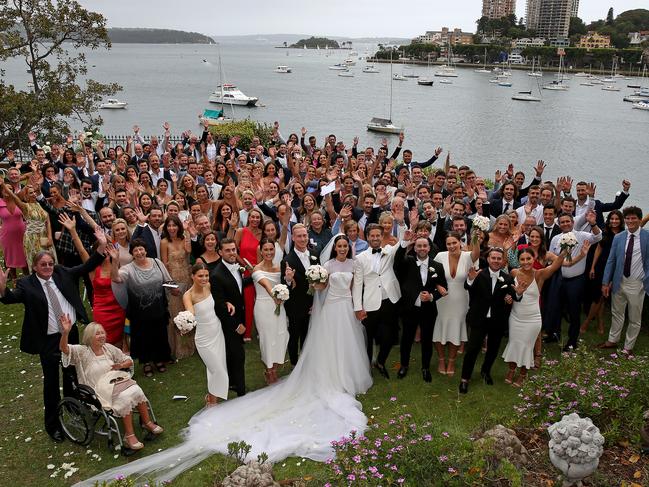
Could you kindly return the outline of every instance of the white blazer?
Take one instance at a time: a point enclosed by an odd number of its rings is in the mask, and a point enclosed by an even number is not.
[[[394,258],[400,243],[395,244],[397,245],[384,247],[381,254],[378,272],[374,269],[375,257],[371,248],[357,255],[354,264],[354,277],[352,293],[354,312],[363,310],[367,312],[375,311],[380,308],[382,300],[382,287],[392,303],[396,303],[401,297],[400,287],[393,268]]]

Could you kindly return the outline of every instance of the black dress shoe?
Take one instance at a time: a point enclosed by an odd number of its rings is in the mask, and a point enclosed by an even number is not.
[[[553,335],[549,335],[543,339],[543,343],[547,343],[545,344],[552,343],[558,343],[559,341],[559,337],[555,334],[551,334]]]
[[[389,375],[387,370],[385,366],[377,363],[376,367],[380,374],[386,378],[387,379],[389,379]]]
[[[459,393],[463,394],[467,394],[468,392],[469,385],[468,382],[461,381],[459,385]]]
[[[424,381],[428,383],[432,382],[432,376],[430,371],[428,368],[424,368],[423,370],[422,368],[422,376]]]
[[[57,443],[61,443],[64,441],[64,437],[61,431],[59,430],[54,430],[56,431],[48,432],[48,433],[50,437],[53,441]]]
[[[401,366],[397,374],[397,376],[399,379],[403,379],[407,374],[408,370],[408,367],[402,366]]]
[[[492,378],[489,373],[483,372],[481,372],[481,376],[486,384],[489,385],[493,385],[494,383]]]

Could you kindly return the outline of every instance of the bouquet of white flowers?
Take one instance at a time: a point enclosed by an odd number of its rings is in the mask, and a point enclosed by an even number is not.
[[[197,323],[195,317],[191,312],[187,311],[180,311],[174,319],[174,323],[182,335],[184,335],[192,331],[196,327]]]
[[[286,285],[282,284],[276,284],[271,290],[271,295],[276,299],[282,302],[282,303],[288,300],[290,295],[289,289]],[[281,311],[281,304],[277,304],[275,310],[275,314],[279,316]]]
[[[314,285],[317,284],[323,284],[327,282],[328,276],[328,272],[325,268],[320,265],[310,265],[305,272],[305,276],[310,285],[308,292],[308,294],[313,295],[315,290]]]
[[[486,217],[479,215],[477,215],[473,220],[473,228],[477,228],[483,232],[488,232],[490,228],[491,224],[490,219]]]
[[[561,251],[566,250],[566,260],[570,261],[573,259],[571,254],[573,250],[579,243],[574,233],[569,232],[562,234],[559,240],[559,246]]]

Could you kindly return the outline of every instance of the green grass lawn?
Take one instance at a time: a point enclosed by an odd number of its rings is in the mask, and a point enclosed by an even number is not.
[[[86,449],[67,441],[61,444],[52,442],[43,429],[41,368],[37,357],[19,352],[20,327],[22,320],[22,306],[4,306],[0,307],[0,379],[2,386],[0,409],[2,432],[0,436],[0,463],[3,474],[2,485],[62,486],[68,485],[129,461],[114,451],[109,451],[103,438],[96,438]],[[469,394],[461,397],[457,391],[461,358],[454,379],[434,373],[432,385],[424,383],[419,372],[419,345],[414,345],[409,375],[403,380],[396,380],[398,348],[394,348],[389,359],[392,377],[389,381],[375,374],[375,384],[360,400],[370,420],[386,420],[391,409],[389,398],[396,395],[399,405],[405,405],[416,421],[428,420],[454,435],[468,436],[479,427],[493,425],[494,421],[513,420],[515,416],[512,406],[517,400],[517,390],[503,383],[505,364],[499,359],[492,371],[496,384],[490,388],[476,379],[482,357],[478,361]],[[135,459],[180,443],[179,433],[192,415],[202,407],[206,386],[204,366],[196,355],[169,367],[168,372],[149,378],[142,377],[140,367],[136,371],[136,379],[152,402],[158,421],[167,431],[155,441],[148,443],[143,451],[130,458]],[[289,458],[275,466],[276,479],[301,478],[320,486],[327,466],[298,458]],[[231,464],[221,456],[215,455],[175,480],[173,485],[184,486],[212,485],[216,471],[223,475]],[[246,378],[250,390],[264,386],[259,350],[256,344],[248,344],[246,351]],[[72,462],[79,470],[67,479],[63,478],[65,470],[60,469],[62,464]],[[645,327],[637,344],[637,350],[648,350],[649,340]],[[604,338],[589,330],[583,346],[591,346]],[[556,358],[560,355],[558,346],[551,345],[545,355]],[[174,394],[189,396],[187,401],[172,401]],[[287,365],[284,374],[291,369]]]

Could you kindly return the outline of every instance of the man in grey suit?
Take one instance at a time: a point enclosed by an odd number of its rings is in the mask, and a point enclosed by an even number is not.
[[[608,297],[612,293],[611,301],[612,305],[612,320],[608,340],[598,346],[601,348],[616,348],[622,332],[627,306],[629,320],[624,347],[624,352],[631,352],[634,346],[641,327],[641,322],[644,298],[649,291],[649,231],[640,228],[642,216],[642,209],[631,205],[623,210],[626,229],[615,236],[612,245],[605,269],[602,284],[602,295]]]

